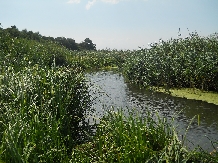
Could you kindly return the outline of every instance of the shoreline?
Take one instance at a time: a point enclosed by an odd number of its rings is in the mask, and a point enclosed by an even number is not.
[[[203,91],[199,89],[193,88],[171,88],[168,90],[165,89],[162,87],[154,89],[156,92],[160,92],[169,94],[172,96],[176,97],[180,97],[195,100],[200,100],[205,102],[214,104],[218,106],[218,93],[210,91]],[[168,91],[170,92],[168,93],[167,91]]]

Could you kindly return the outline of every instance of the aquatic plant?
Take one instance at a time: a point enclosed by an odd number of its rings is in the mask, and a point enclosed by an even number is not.
[[[90,103],[86,85],[82,74],[75,69],[65,68],[42,69],[36,65],[33,67],[28,67],[16,72],[13,67],[8,67],[0,77],[0,109],[0,158],[7,162],[67,162],[73,147],[82,142],[86,141],[85,117],[90,111],[89,103]]]
[[[77,146],[73,151],[72,155],[75,162],[133,162],[137,163],[144,162],[152,163],[161,162],[200,162],[204,163],[213,162],[218,162],[216,158],[203,151],[197,153],[197,149],[192,151],[188,151],[182,144],[179,140],[174,127],[172,125],[172,121],[168,121],[164,118],[161,118],[157,112],[154,117],[148,110],[145,117],[140,116],[136,110],[126,111],[120,109],[119,108],[117,112],[112,111],[105,115],[100,121],[97,127],[96,135],[93,137],[93,141],[88,142],[84,144]]]
[[[184,87],[193,88],[198,88],[204,90],[218,91],[218,40],[216,35],[212,37],[201,37],[196,33],[192,33],[189,37],[182,39],[183,38],[173,39],[166,41],[161,40],[160,42],[152,45],[150,49],[142,49],[136,52],[134,57],[129,57],[123,65],[123,73],[129,81],[140,85],[144,87],[156,86],[159,87],[159,86],[167,88],[180,88]]]

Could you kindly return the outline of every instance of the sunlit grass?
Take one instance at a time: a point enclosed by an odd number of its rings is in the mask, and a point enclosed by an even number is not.
[[[133,162],[137,163],[146,162],[152,163],[161,162],[175,162],[179,163],[184,162],[198,162],[207,163],[218,162],[217,158],[215,156],[213,157],[207,153],[203,153],[197,152],[197,149],[193,151],[188,151],[179,140],[174,128],[172,125],[172,121],[168,121],[164,118],[161,118],[157,113],[152,116],[148,111],[146,117],[141,117],[137,112],[133,111],[123,111],[118,109],[118,112],[110,112],[101,119],[100,123],[97,127],[97,131],[95,136],[93,137],[93,141],[77,146],[73,151],[73,157],[75,158],[75,162],[122,162],[120,163]]]
[[[173,39],[154,44],[150,49],[142,49],[138,51],[131,57],[127,58],[124,63],[122,68],[124,76],[131,82],[137,84],[143,87],[152,87],[150,86],[173,88],[195,88],[208,91],[213,91],[217,92],[218,90],[218,39],[217,35],[210,37],[200,37],[197,33],[193,33],[189,35],[191,36],[184,39]]]
[[[71,159],[70,154],[74,146],[86,140],[85,116],[89,114],[90,110],[89,103],[90,105],[89,97],[84,79],[83,74],[74,69],[64,67],[60,68],[40,68],[37,66],[23,68],[23,70],[16,72],[13,67],[8,67],[0,78],[0,98],[0,105],[1,109],[0,114],[0,158],[6,162],[52,162],[56,161],[61,162],[67,162]]]

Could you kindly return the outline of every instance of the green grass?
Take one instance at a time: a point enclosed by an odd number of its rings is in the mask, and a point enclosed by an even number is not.
[[[93,141],[77,146],[73,151],[73,157],[75,158],[75,162],[119,162],[124,163],[129,162],[133,162],[137,163],[144,162],[154,163],[159,162],[175,162],[179,163],[184,162],[192,162],[213,163],[218,162],[218,156],[212,156],[205,152],[197,152],[197,149],[192,151],[188,151],[178,139],[175,129],[172,125],[172,121],[168,122],[165,118],[161,118],[157,113],[153,118],[151,114],[148,110],[146,117],[141,117],[137,112],[133,111],[126,111],[118,110],[118,112],[110,112],[101,119],[100,123],[97,127],[97,131],[95,136],[93,137]]]
[[[61,162],[69,162],[71,152],[74,146],[85,141],[86,140],[85,117],[89,114],[90,108],[89,106],[90,102],[84,79],[83,74],[74,69],[66,68],[52,68],[43,69],[36,66],[26,68],[17,72],[12,67],[8,67],[0,77],[0,98],[0,105],[1,109],[0,114],[0,159],[6,162],[52,162],[56,161]]]

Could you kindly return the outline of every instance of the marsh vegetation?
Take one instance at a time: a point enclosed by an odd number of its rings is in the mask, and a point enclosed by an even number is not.
[[[87,123],[86,118],[92,116],[93,110],[90,106],[92,102],[84,72],[113,67],[125,76],[126,81],[148,89],[163,88],[169,93],[170,88],[196,88],[205,91],[212,91],[216,94],[218,90],[218,41],[217,34],[207,37],[202,37],[195,33],[186,38],[180,38],[167,41],[162,40],[156,44],[152,44],[150,49],[130,50],[123,51],[113,50],[73,51],[51,40],[36,40],[20,37],[14,37],[5,30],[0,29],[0,144],[0,159],[4,162],[147,162],[218,162],[217,146],[218,141],[212,142],[215,151],[211,154],[198,148],[190,151],[183,146],[183,142],[179,140],[171,121],[149,111],[142,117],[137,111],[120,109],[105,114],[98,123],[91,126]]]

